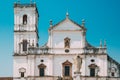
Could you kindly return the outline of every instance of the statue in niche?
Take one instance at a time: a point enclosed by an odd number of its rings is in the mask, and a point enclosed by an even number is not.
[[[82,57],[81,59],[79,55],[77,55],[76,57],[75,55],[74,62],[75,68],[75,72],[80,72],[80,71],[82,64]]]
[[[65,48],[70,48],[70,39],[69,38],[66,38],[64,39],[65,43]]]

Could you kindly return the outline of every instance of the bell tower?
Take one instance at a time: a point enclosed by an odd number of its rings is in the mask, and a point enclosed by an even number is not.
[[[38,20],[39,14],[35,3],[23,4],[19,2],[17,3],[15,3],[14,6],[14,54],[27,54],[29,46],[30,47],[38,47],[38,38],[39,40],[38,31]]]

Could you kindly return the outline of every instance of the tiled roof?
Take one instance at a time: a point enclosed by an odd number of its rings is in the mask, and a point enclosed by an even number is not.
[[[13,78],[11,77],[0,77],[0,80],[13,80]]]

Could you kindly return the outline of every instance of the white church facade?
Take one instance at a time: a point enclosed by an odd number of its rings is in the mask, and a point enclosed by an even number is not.
[[[81,25],[75,22],[69,18],[69,14],[67,12],[66,14],[66,18],[58,23],[58,24],[53,25],[51,20],[50,22],[49,35],[48,42],[44,45],[40,47],[39,48],[38,42],[39,38],[38,31],[38,22],[39,14],[35,3],[27,4],[14,3],[14,45],[13,66],[13,79],[16,80],[75,80],[76,74],[76,67],[75,58],[81,58],[81,65],[79,71],[80,76],[81,80],[97,80],[95,79],[102,80],[120,80],[120,64],[111,58],[107,53],[107,48],[106,43],[105,41],[103,46],[102,47],[102,42],[99,47],[95,47],[91,45],[90,44],[86,39],[86,33],[87,29],[85,28],[85,24],[84,20],[83,20]]]

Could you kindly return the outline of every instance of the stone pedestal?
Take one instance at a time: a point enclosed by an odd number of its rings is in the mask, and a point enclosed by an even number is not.
[[[80,79],[81,72],[74,72],[74,79],[72,80],[81,80],[81,77]]]

